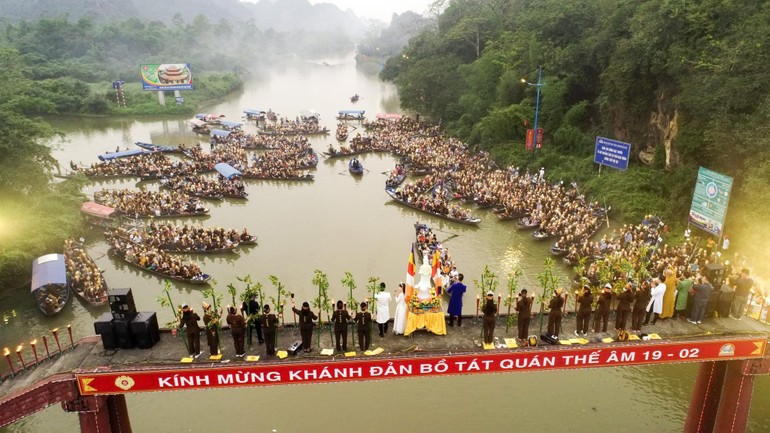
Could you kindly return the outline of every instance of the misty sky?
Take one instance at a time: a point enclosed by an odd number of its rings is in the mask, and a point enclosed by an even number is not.
[[[311,4],[326,3],[334,4],[343,10],[351,9],[361,18],[376,18],[388,24],[393,13],[402,13],[408,10],[411,10],[419,14],[423,14],[427,11],[428,7],[434,0],[309,0]],[[241,0],[244,1],[257,2],[260,0]]]
[[[336,4],[341,10],[352,9],[359,17],[366,18],[375,18],[388,23],[393,13],[402,13],[408,10],[411,10],[419,14],[423,14],[434,0],[310,0],[311,4],[326,3]]]

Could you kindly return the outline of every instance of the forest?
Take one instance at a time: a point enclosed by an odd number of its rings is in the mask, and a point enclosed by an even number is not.
[[[770,239],[767,215],[770,211],[770,137],[767,133],[770,108],[770,88],[765,71],[770,57],[770,4],[761,1],[679,0],[440,0],[435,2],[436,20],[411,40],[405,49],[388,60],[380,76],[397,84],[402,106],[442,123],[450,134],[489,152],[501,162],[533,170],[545,167],[552,180],[578,181],[584,193],[613,207],[613,216],[628,222],[638,222],[645,214],[660,214],[680,235],[686,222],[699,165],[735,178],[724,234],[759,266],[769,258],[765,247]],[[605,168],[602,173],[592,159],[597,135],[631,143],[633,158],[626,172]],[[539,66],[543,70],[538,125],[544,129],[543,147],[534,154],[523,149],[527,125],[533,124],[536,102],[536,85]]]

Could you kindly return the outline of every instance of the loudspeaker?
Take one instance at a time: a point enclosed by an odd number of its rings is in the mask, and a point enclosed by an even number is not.
[[[705,311],[704,318],[709,318],[713,317],[714,313],[716,310],[720,296],[721,292],[718,290],[712,290],[709,296],[705,307]]]
[[[298,340],[292,343],[292,344],[287,350],[289,354],[296,355],[303,347],[301,340]]]
[[[553,345],[559,344],[559,340],[558,337],[552,337],[546,334],[543,334],[540,336],[541,340]]]
[[[113,289],[109,292],[108,299],[110,306],[112,312],[121,312],[136,313],[136,305],[130,288],[125,288],[123,289]]]
[[[118,348],[112,320],[113,320],[111,313],[105,313],[97,319],[94,324],[95,333],[101,336],[103,346],[105,350],[114,350]]]
[[[130,332],[137,347],[141,349],[148,349],[153,347],[160,339],[160,334],[156,312],[139,312],[135,318],[130,323]]]
[[[723,283],[724,277],[724,268],[722,265],[715,263],[708,263],[705,267],[705,274],[709,280],[709,281],[716,291],[720,289]]]
[[[117,346],[124,349],[130,349],[134,347],[134,342],[131,333],[130,325],[130,321],[126,320],[113,320],[113,325],[115,333]]]
[[[732,306],[734,298],[734,291],[728,291],[726,292],[720,292],[720,294],[716,309],[719,317],[725,318],[729,316]]]

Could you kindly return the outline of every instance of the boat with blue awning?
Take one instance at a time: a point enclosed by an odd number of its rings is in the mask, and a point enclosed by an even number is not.
[[[128,157],[141,155],[148,154],[152,153],[143,149],[131,149],[129,150],[117,152],[108,153],[99,155],[98,159],[102,161],[107,161],[115,159]]]
[[[245,109],[243,112],[245,115],[247,119],[253,120],[257,120],[262,121],[266,120],[267,112],[263,110],[257,109]]]
[[[365,110],[338,110],[337,120],[364,120],[365,116]]]
[[[36,298],[40,310],[46,315],[54,315],[60,312],[66,304],[70,295],[70,291],[68,282],[64,254],[54,254],[45,255],[37,258],[32,262],[32,271],[31,292]]]
[[[230,121],[226,120],[222,120],[221,119],[220,124],[223,129],[230,130],[235,130],[240,129],[243,124],[238,122]]]
[[[233,179],[233,178],[242,176],[242,173],[227,163],[222,162],[221,163],[217,163],[214,167],[217,172],[225,178],[229,180]]]
[[[231,131],[224,130],[220,129],[212,129],[210,132],[210,136],[214,137],[227,138],[231,133]]]
[[[182,153],[183,150],[178,146],[174,147],[142,142],[135,142],[135,145],[141,148],[152,152],[171,153]]]

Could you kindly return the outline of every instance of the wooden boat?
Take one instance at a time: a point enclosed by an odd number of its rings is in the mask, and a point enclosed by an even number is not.
[[[189,279],[178,276],[165,274],[165,273],[155,270],[146,268],[136,263],[129,260],[125,257],[125,253],[114,248],[110,248],[108,252],[124,261],[126,263],[130,265],[161,277],[190,284],[195,284],[200,285],[207,284],[211,277],[209,274],[202,273],[200,279]]]
[[[313,175],[308,173],[296,176],[287,177],[265,176],[253,174],[244,173],[242,177],[249,179],[271,181],[313,181],[314,177]]]
[[[540,226],[540,221],[527,217],[523,217],[517,222],[516,226],[517,230],[528,230],[535,229]]]
[[[358,155],[374,151],[372,150],[361,150],[357,151],[345,152],[335,151],[334,153],[326,152],[322,152],[325,157],[326,155],[327,159],[330,159]]]
[[[310,148],[298,157],[298,166],[304,169],[316,168],[319,160],[318,155],[312,148]]]
[[[84,216],[85,222],[93,226],[102,227],[112,227],[119,223],[118,214],[120,213],[114,208],[102,205],[95,202],[88,201],[81,204],[81,212]]]
[[[355,103],[359,101],[360,97],[358,94],[356,94],[350,97],[350,99],[351,103]]]
[[[175,247],[170,244],[165,244],[160,246],[160,250],[161,249],[167,252],[185,254],[224,254],[237,253],[236,249],[239,245],[238,243],[234,243],[227,247],[221,248],[209,248],[211,249],[204,248],[183,248]]]
[[[135,145],[143,149],[148,150],[152,152],[171,153],[181,153],[184,151],[178,146],[174,147],[170,146],[166,146],[149,143],[139,142],[135,142]]]
[[[403,183],[407,176],[407,172],[403,171],[402,173],[394,178],[390,178],[386,180],[386,188],[392,188],[394,189]]]
[[[356,159],[354,158],[349,161],[348,166],[349,171],[351,175],[358,176],[359,176],[363,175],[364,171],[365,170],[363,165]]]
[[[423,209],[413,204],[407,202],[401,199],[396,195],[395,190],[388,188],[384,189],[388,195],[395,201],[402,205],[416,210],[422,212],[438,217],[446,219],[451,221],[465,224],[476,225],[482,221],[479,218],[473,217],[465,219],[455,218],[445,214],[442,214]]]
[[[246,245],[256,245],[258,241],[256,236],[251,235],[247,235],[245,238],[242,234],[240,237],[239,245],[243,246]]]
[[[497,218],[501,221],[508,221],[516,219],[520,219],[526,215],[528,214],[526,212],[522,212],[510,214],[508,213],[503,212],[501,213],[497,213]]]
[[[212,193],[199,193],[192,190],[189,190],[181,186],[174,188],[170,187],[167,183],[163,182],[167,179],[162,179],[159,188],[174,191],[181,191],[186,195],[202,199],[220,201],[223,199],[223,194],[211,192]]]
[[[338,114],[336,117],[337,120],[344,121],[354,120],[359,121],[364,120],[365,116],[365,110],[339,110]]]
[[[340,142],[342,142],[346,141],[348,137],[348,133],[346,132],[340,132],[338,131],[335,136],[336,140]]]
[[[568,253],[568,249],[562,247],[557,244],[559,243],[555,243],[551,246],[550,250],[551,254],[555,256],[560,257],[564,256]]]
[[[554,236],[547,231],[543,229],[539,229],[532,233],[531,237],[536,240],[545,240]]]
[[[99,306],[105,304],[108,299],[108,288],[105,280],[100,270],[91,257],[87,253],[81,244],[73,241],[69,249],[65,246],[65,258],[76,264],[79,260],[83,260],[87,263],[83,264],[92,271],[98,273],[98,278],[100,282],[99,287],[91,290],[86,290],[86,288],[79,285],[71,279],[69,281],[72,291],[83,300],[94,306]],[[68,275],[73,276],[78,270],[67,266]],[[72,257],[68,256],[68,252],[75,253]]]
[[[32,271],[31,292],[35,297],[41,311],[46,315],[54,315],[59,313],[64,307],[68,301],[70,296],[70,288],[68,282],[64,255],[60,254],[49,254],[36,258],[32,263]]]

